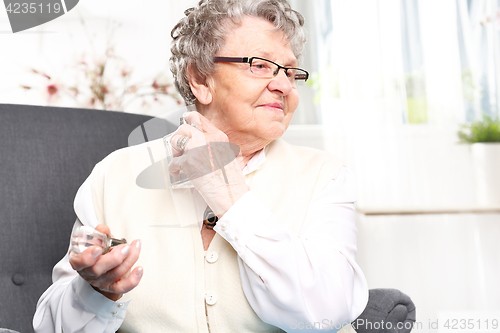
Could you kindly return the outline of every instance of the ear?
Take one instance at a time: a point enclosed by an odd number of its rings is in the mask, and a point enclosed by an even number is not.
[[[204,105],[207,105],[211,103],[213,98],[212,91],[210,87],[209,82],[202,82],[194,72],[192,67],[190,64],[187,69],[188,77],[191,90],[196,98],[197,98],[198,102]]]

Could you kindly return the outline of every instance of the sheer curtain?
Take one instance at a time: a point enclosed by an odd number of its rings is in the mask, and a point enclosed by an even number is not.
[[[465,0],[429,1],[407,0],[358,0],[344,1],[314,0],[317,74],[313,79],[317,89],[319,115],[325,131],[325,148],[341,156],[358,176],[358,208],[362,211],[378,211],[435,210],[475,205],[468,146],[457,145],[456,131],[460,122],[469,121],[485,112],[493,115],[499,113],[500,29],[499,0],[486,0],[470,1]]]
[[[457,0],[460,56],[464,87],[465,120],[480,119],[483,113],[493,117],[498,116],[500,107],[500,7],[500,0],[483,1]]]

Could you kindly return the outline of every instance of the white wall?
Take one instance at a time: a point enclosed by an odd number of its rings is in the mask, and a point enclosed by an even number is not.
[[[410,296],[416,305],[417,321],[423,326],[414,332],[451,332],[444,327],[445,319],[470,319],[474,321],[474,329],[458,330],[462,332],[493,332],[492,327],[485,331],[485,320],[500,319],[500,287],[498,283],[500,275],[500,242],[500,213],[495,214],[467,214],[366,216],[361,214],[357,215],[358,235],[358,253],[357,260],[366,275],[369,288],[396,288]],[[429,322],[439,321],[439,330],[430,329]],[[481,320],[483,330],[479,330],[477,320]]]

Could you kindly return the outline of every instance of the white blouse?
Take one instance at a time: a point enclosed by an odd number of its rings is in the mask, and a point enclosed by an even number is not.
[[[355,259],[357,250],[354,202],[356,201],[355,178],[351,171],[343,166],[338,173],[311,202],[306,219],[299,235],[294,234],[283,225],[252,191],[248,192],[234,204],[218,222],[214,230],[231,244],[238,254],[241,281],[247,300],[261,319],[286,331],[298,331],[310,326],[322,331],[338,331],[342,318],[356,319],[364,309],[368,300],[368,290],[365,278]],[[131,300],[124,301],[126,295],[115,303],[97,292],[73,270],[69,263],[69,250],[65,257],[53,268],[53,283],[40,298],[33,321],[35,332],[80,332],[89,333],[114,332],[119,329],[125,317],[127,306]],[[77,217],[73,230],[82,224],[95,227],[99,224],[94,210],[88,178],[80,188],[74,204]],[[265,161],[265,152],[263,150],[252,158],[243,170],[244,175],[257,170]],[[203,216],[206,204],[195,189],[195,204],[198,216]],[[272,257],[275,252],[289,253],[288,260],[276,261]],[[264,293],[256,287],[260,285],[260,277],[264,276],[268,290]],[[332,300],[328,307],[316,300],[326,295]],[[285,310],[292,307],[301,311],[292,313]],[[230,222],[232,228],[223,227]]]

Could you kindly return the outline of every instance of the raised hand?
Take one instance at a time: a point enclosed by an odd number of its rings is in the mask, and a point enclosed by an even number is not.
[[[244,194],[249,190],[241,170],[241,152],[238,146],[229,142],[227,135],[216,127],[207,119],[197,112],[189,112],[183,116],[187,123],[180,126],[171,138],[174,158],[169,167],[169,172],[174,175],[182,171],[188,176],[191,182],[204,198],[215,214],[220,217]],[[189,139],[183,142],[184,136]]]

